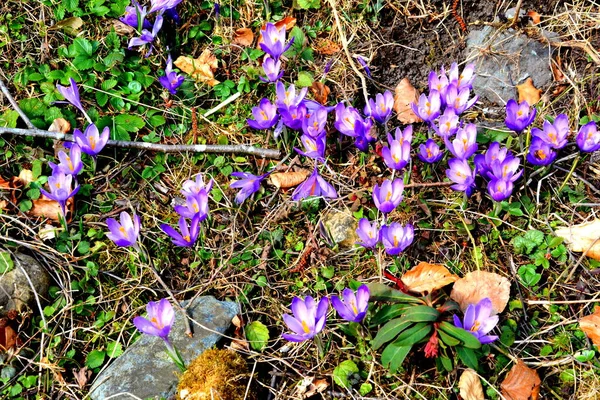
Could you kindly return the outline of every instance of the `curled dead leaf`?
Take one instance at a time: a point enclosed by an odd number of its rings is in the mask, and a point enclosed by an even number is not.
[[[18,178],[21,183],[25,186],[26,186],[34,180],[33,177],[33,173],[31,170],[27,169],[22,169],[19,174]]]
[[[541,96],[542,90],[538,89],[534,86],[532,78],[528,78],[524,83],[516,86],[519,96],[519,102],[526,101],[530,106],[536,104],[540,100]]]
[[[595,345],[600,346],[600,307],[596,307],[596,308],[593,314],[583,317],[579,320],[580,328],[589,338]]]
[[[507,400],[536,400],[539,395],[541,381],[537,372],[537,371],[528,368],[522,360],[518,359],[516,364],[511,369],[501,384],[502,394]]]
[[[592,221],[555,230],[555,235],[564,239],[565,242],[571,251],[578,252],[584,252],[586,256],[590,257],[596,260],[600,260],[600,219],[596,219]]]
[[[13,205],[17,203],[17,195],[22,187],[24,186],[24,182],[18,177],[11,177],[10,179],[6,180],[0,176],[0,190],[7,191],[10,193],[9,200]],[[3,201],[3,205],[0,209],[6,209],[9,205],[9,201]]]
[[[474,370],[469,368],[464,371],[461,375],[459,381],[458,386],[460,390],[460,395],[463,400],[483,400],[485,399],[482,385],[478,374]]]
[[[30,216],[35,217],[47,218],[56,222],[60,221],[59,216],[61,213],[61,208],[59,203],[46,197],[42,195],[39,199],[32,200],[33,207],[26,213]],[[73,210],[74,203],[73,198],[69,198],[66,203],[67,221],[71,220],[69,214],[71,214]]]
[[[403,78],[398,84],[395,89],[394,102],[394,110],[396,111],[398,120],[405,124],[409,124],[421,121],[421,119],[412,111],[411,104],[418,101],[419,93],[410,82],[408,78]]]
[[[66,120],[62,118],[56,118],[52,123],[48,129],[48,131],[53,132],[67,133],[70,131],[71,127],[70,123]]]
[[[128,25],[124,23],[119,20],[115,19],[114,21],[113,19],[113,27],[118,35],[127,36],[132,35],[135,31],[135,29],[129,25]]]
[[[72,370],[75,378],[77,382],[79,388],[82,389],[87,385],[88,381],[92,374],[92,371],[88,369],[88,368],[84,366],[85,367],[78,369],[80,370],[74,369]]]
[[[460,278],[457,275],[453,274],[443,265],[433,264],[422,262],[403,274],[401,278],[402,283],[406,286],[409,291],[420,293],[430,293],[447,285],[454,282]]]
[[[18,336],[16,331],[13,328],[8,318],[2,318],[0,321],[0,351],[6,351],[14,347],[17,343]]]
[[[178,57],[174,64],[176,66],[183,72],[187,74],[198,82],[202,82],[207,84],[210,86],[215,86],[220,82],[214,78],[214,72],[218,67],[218,62],[216,58],[209,49],[205,49],[198,58],[192,59],[191,57],[183,56]]]
[[[458,303],[463,311],[463,313],[470,304],[475,304],[484,298],[490,298],[493,308],[492,315],[502,312],[505,308],[508,302],[510,294],[510,283],[508,279],[495,273],[484,271],[474,271],[468,273],[462,278],[458,279],[454,284],[450,297]]]
[[[330,92],[330,88],[321,82],[315,81],[314,81],[310,89],[313,94],[314,99],[321,104],[325,105],[327,103],[327,99]]]
[[[308,176],[310,176],[311,172],[307,170],[301,170],[297,171],[293,171],[277,173],[274,173],[269,176],[269,182],[273,185],[279,189],[285,189],[289,188],[294,187],[305,181]]]
[[[534,26],[540,23],[541,22],[541,18],[540,14],[535,11],[532,10],[527,12],[527,16],[530,17],[531,20]]]
[[[233,43],[242,46],[246,47],[251,46],[254,40],[254,34],[251,29],[247,28],[238,28],[234,33]]]
[[[318,53],[324,55],[332,55],[339,52],[341,50],[341,46],[335,42],[329,39],[324,38],[318,39],[313,49]]]

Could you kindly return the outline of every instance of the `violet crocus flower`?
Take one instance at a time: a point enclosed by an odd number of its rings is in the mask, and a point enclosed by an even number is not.
[[[180,232],[177,232],[174,228],[167,224],[161,224],[160,229],[170,237],[173,244],[183,247],[192,247],[198,238],[200,230],[199,228],[200,216],[197,215],[191,219],[189,227],[185,217],[181,216],[178,222]]]
[[[250,127],[256,129],[269,129],[276,125],[280,117],[277,113],[277,108],[266,98],[264,98],[260,101],[258,106],[252,108],[252,114],[255,119],[248,119],[247,122]]]
[[[356,243],[366,248],[375,248],[380,240],[379,234],[379,230],[377,226],[377,222],[370,223],[367,218],[361,218],[358,223],[358,227],[356,230],[357,235],[361,241]]]
[[[509,180],[495,178],[489,182],[487,186],[488,192],[490,196],[494,201],[499,202],[508,199],[511,195],[514,187],[513,183]]]
[[[152,25],[145,18],[147,14],[147,8],[141,6],[136,0],[132,0],[131,6],[126,7],[124,16],[120,18],[120,21],[134,28],[134,29],[138,29],[138,24],[141,19],[142,25],[143,29],[150,29]]]
[[[491,335],[487,335],[497,324],[499,320],[498,315],[491,315],[493,308],[491,300],[488,298],[484,298],[475,305],[471,304],[467,307],[464,316],[464,322],[461,322],[458,316],[454,315],[454,325],[458,327],[466,330],[473,334],[482,344],[488,344],[493,342],[498,339],[498,336]]]
[[[389,144],[389,147],[387,146],[382,147],[381,154],[386,165],[390,168],[396,170],[401,170],[407,165],[410,160],[410,153],[411,149],[410,142],[405,140],[400,141],[396,140],[392,140]]]
[[[326,127],[328,113],[326,107],[319,107],[318,109],[310,111],[308,118],[304,118],[302,125],[302,129],[303,133],[314,138],[322,136],[325,132],[325,125]],[[309,111],[308,108],[307,106],[307,111]]]
[[[149,43],[149,47],[145,57],[149,57],[151,55],[153,48],[153,42],[155,39],[162,26],[163,20],[162,15],[158,15],[155,20],[151,32],[147,29],[143,29],[139,37],[133,37],[128,44],[128,48],[130,49],[135,46],[143,46]]]
[[[302,88],[296,96],[296,90],[293,84],[289,85],[287,89],[284,84],[280,80],[276,84],[276,97],[275,104],[280,111],[284,109],[288,108],[292,106],[299,106],[303,101],[307,93],[308,88]]]
[[[83,163],[81,159],[81,149],[78,144],[74,143],[73,142],[69,150],[69,156],[63,150],[59,151],[58,156],[60,162],[57,164],[50,162],[48,163],[50,167],[53,171],[53,173],[58,172],[75,176],[83,169]]]
[[[447,137],[445,140],[446,145],[450,152],[458,159],[467,159],[477,151],[478,147],[476,142],[477,128],[475,124],[467,124],[466,127],[459,129],[455,138],[451,142]]]
[[[309,135],[304,134],[300,138],[301,142],[305,148],[305,152],[295,147],[296,152],[303,156],[315,159],[320,161],[324,160],[324,157],[326,145],[326,136],[324,132],[323,134],[315,138]]]
[[[470,95],[470,87],[465,87],[459,90],[455,84],[450,84],[446,91],[445,98],[446,108],[452,108],[458,116],[473,106],[478,100],[478,96],[476,95],[471,99],[469,99]]]
[[[205,184],[202,174],[197,174],[195,180],[187,180],[182,184],[182,188],[181,193],[186,197],[198,195],[200,192],[204,191],[208,194],[211,190],[213,185],[213,180],[211,179]]]
[[[323,179],[318,173],[317,169],[315,166],[313,173],[301,184],[296,188],[292,195],[292,200],[297,201],[312,196],[321,196],[327,198],[337,198],[337,193],[334,187]]]
[[[533,137],[528,153],[526,158],[528,162],[534,165],[546,166],[552,163],[556,157],[556,153],[548,143],[538,137]]]
[[[520,178],[523,173],[523,169],[519,171],[520,162],[520,158],[514,156],[509,152],[503,160],[497,159],[491,162],[490,169],[487,175],[492,180],[498,179],[506,181],[514,182]]]
[[[71,104],[79,109],[88,119],[87,114],[84,109],[80,100],[79,90],[75,81],[73,78],[69,78],[70,86],[66,87],[58,84],[56,85],[57,89],[62,96]]]
[[[372,117],[375,121],[381,124],[384,124],[390,119],[394,104],[394,97],[390,91],[386,90],[383,94],[379,93],[377,94],[375,99],[369,99],[367,105],[365,105],[364,110],[365,115]]]
[[[301,342],[312,338],[316,335],[321,332],[325,325],[326,321],[326,316],[329,305],[329,301],[327,297],[322,298],[317,304],[311,296],[307,296],[304,300],[298,297],[294,297],[291,304],[291,308],[293,315],[284,314],[283,319],[288,328],[294,333],[291,334],[285,333],[281,336],[287,340],[293,342]]]
[[[363,57],[359,56],[356,56],[357,59],[363,68],[364,68],[365,72],[370,79],[372,77],[370,69],[366,61]]]
[[[133,323],[139,331],[145,334],[158,337],[168,342],[168,336],[175,320],[175,314],[171,303],[166,299],[162,299],[157,302],[149,302],[146,308],[147,313],[147,317],[138,316],[133,319]]]
[[[174,208],[179,215],[190,219],[198,216],[200,222],[204,221],[207,218],[209,210],[208,205],[208,195],[206,191],[202,190],[197,194],[190,196],[186,197],[186,205],[176,205]]]
[[[431,123],[440,115],[441,101],[440,94],[437,90],[430,91],[429,97],[422,93],[419,98],[418,103],[412,103],[411,107],[414,113],[425,122]]]
[[[388,133],[387,138],[389,143],[391,143],[393,139],[403,144],[405,141],[411,144],[413,135],[413,130],[412,125],[409,125],[405,127],[404,131],[402,131],[399,127],[395,129],[394,136]]]
[[[590,121],[581,127],[578,133],[576,138],[576,142],[579,148],[583,152],[592,152],[596,151],[600,149],[600,132],[597,131],[597,127],[595,121]]]
[[[397,178],[393,182],[387,179],[386,178],[380,186],[376,184],[373,188],[372,196],[376,207],[383,213],[388,213],[392,211],[401,203],[403,196],[404,184],[402,179]]]
[[[519,104],[514,99],[510,99],[506,105],[506,116],[505,123],[508,128],[518,133],[522,132],[526,128],[534,121],[537,111],[535,108],[531,108],[525,100]]]
[[[449,169],[446,170],[446,174],[449,179],[455,183],[451,188],[456,191],[464,191],[468,198],[472,194],[475,182],[475,172],[470,167],[467,160],[454,158],[448,161]]]
[[[150,13],[158,11],[159,13],[162,12],[175,8],[182,0],[151,0],[151,7],[148,13]]]
[[[464,67],[463,72],[459,74],[458,66],[457,63],[453,63],[450,68],[449,73],[449,80],[450,84],[455,84],[459,91],[465,88],[471,89],[473,82],[475,78],[475,64],[473,63],[468,64]]]
[[[241,204],[249,197],[260,189],[261,183],[269,174],[268,173],[258,176],[245,172],[234,172],[229,175],[236,178],[240,178],[239,180],[230,184],[230,188],[236,189],[240,189],[239,193],[236,196],[235,200],[237,204]]]
[[[259,76],[262,81],[266,83],[275,82],[279,80],[283,74],[283,72],[281,69],[281,62],[278,58],[277,60],[267,55],[263,60],[262,66],[265,73],[266,77]]]
[[[338,103],[335,109],[336,114],[334,126],[339,132],[347,136],[353,137],[366,136],[370,132],[372,125],[372,121],[369,119],[363,119],[359,112],[352,106],[345,107],[343,103]]]
[[[434,123],[433,127],[437,134],[443,138],[446,138],[456,133],[460,126],[460,121],[458,116],[455,112],[453,108],[446,108],[443,113],[438,120],[437,127]]]
[[[344,289],[342,293],[342,299],[337,296],[331,296],[331,303],[334,309],[337,311],[341,318],[349,322],[353,322],[358,323],[362,322],[366,315],[368,308],[370,293],[368,286],[364,284],[357,289],[356,293],[352,290],[348,288]]]
[[[124,211],[120,213],[120,221],[118,222],[112,218],[108,218],[106,221],[109,231],[106,236],[118,246],[123,247],[131,247],[138,248],[137,241],[139,236],[140,226],[140,217],[134,213],[132,218]]]
[[[110,131],[109,127],[105,127],[100,135],[98,129],[95,124],[89,124],[83,133],[78,129],[74,129],[73,136],[75,142],[80,147],[82,152],[91,156],[95,159],[100,152],[101,152],[108,141],[110,136]]]
[[[393,222],[389,226],[383,225],[380,230],[380,237],[385,249],[386,253],[393,256],[397,255],[404,251],[414,240],[414,228],[411,224],[407,224],[404,226],[399,223]]]
[[[178,75],[173,69],[173,64],[172,59],[170,53],[167,59],[167,63],[165,69],[165,75],[160,77],[159,76],[159,81],[162,86],[166,89],[173,95],[175,95],[177,90],[181,85],[184,81],[185,77],[182,75]]]
[[[48,179],[48,183],[50,192],[40,188],[40,192],[45,196],[50,199],[58,202],[61,207],[63,216],[66,215],[65,206],[68,199],[76,195],[80,188],[80,187],[75,180],[75,185],[72,189],[73,176],[69,174],[65,174],[59,171],[55,171]]]
[[[419,151],[418,156],[421,160],[427,163],[434,163],[438,161],[443,157],[443,153],[437,143],[432,139],[428,139],[425,144],[421,144],[419,147]]]
[[[446,90],[449,84],[449,81],[444,68],[442,65],[439,75],[436,71],[431,71],[428,77],[428,83],[429,91],[435,90],[439,92],[442,102],[445,102],[445,96]]]
[[[555,119],[553,124],[548,121],[544,121],[543,130],[534,127],[531,131],[532,136],[538,137],[550,145],[555,150],[561,149],[567,145],[567,138],[569,134],[569,125],[568,116],[565,114],[560,114]]]
[[[307,107],[302,103],[298,105],[292,105],[286,108],[278,108],[281,118],[283,124],[291,129],[296,130],[301,130],[303,125],[306,118],[307,111]],[[275,133],[275,137],[279,137],[279,133],[276,128]]]
[[[288,50],[293,43],[295,38],[292,37],[286,45],[286,29],[283,25],[279,30],[276,25],[272,23],[267,23],[265,29],[260,32],[262,36],[263,40],[260,44],[261,49],[272,57],[277,60],[283,54]]]
[[[496,161],[502,163],[509,153],[510,153],[508,149],[504,147],[500,148],[500,143],[496,142],[492,142],[489,147],[485,154],[479,154],[474,157],[474,163],[478,171],[483,177],[488,179],[492,179],[492,163]]]

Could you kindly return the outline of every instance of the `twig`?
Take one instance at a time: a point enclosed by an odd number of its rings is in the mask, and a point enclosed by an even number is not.
[[[19,114],[27,126],[27,127],[31,129],[35,129],[35,127],[26,115],[21,109],[10,93],[3,80],[0,77],[0,89],[6,97],[15,111]]]
[[[225,153],[248,154],[270,159],[280,159],[282,155],[280,151],[275,149],[265,149],[247,145],[171,145],[132,141],[128,141],[108,140],[107,146],[127,148],[131,148],[168,153],[183,152],[210,153]],[[34,128],[32,129],[22,129],[16,128],[0,127],[0,134],[7,133],[15,135],[42,137],[58,140],[70,141],[74,141],[72,135],[59,132],[52,132]]]
[[[519,15],[523,0],[519,0],[515,8],[515,14],[513,20],[510,25],[510,27],[514,27],[518,21],[519,19]]]
[[[445,181],[443,182],[431,182],[415,183],[411,183],[404,186],[405,189],[408,188],[431,187],[439,187],[450,186],[454,184],[454,182]]]
[[[225,100],[213,108],[204,113],[204,117],[211,115],[227,105],[234,101],[241,96],[241,92],[236,92]]]

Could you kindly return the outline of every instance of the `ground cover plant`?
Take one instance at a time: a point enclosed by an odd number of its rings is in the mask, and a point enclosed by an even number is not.
[[[5,398],[85,398],[96,376],[144,335],[159,337],[169,358],[182,373],[189,369],[171,338],[181,302],[204,294],[239,303],[240,314],[219,345],[237,351],[234,361],[249,381],[242,398],[588,399],[598,398],[600,322],[596,311],[600,249],[598,232],[600,123],[598,3],[524,2],[365,1],[223,2],[176,0],[129,1],[43,0],[6,3],[0,16],[1,78],[0,143],[3,155],[0,170],[0,290],[9,291],[16,272],[26,270],[23,290],[34,289],[29,299],[0,307],[0,397]],[[482,61],[521,58],[491,45],[473,47],[470,32],[485,29],[542,43],[548,54],[542,57],[552,81],[538,87],[539,76],[513,75],[514,97],[489,100],[480,83],[491,78]],[[33,256],[48,276],[48,284],[36,287],[20,254]]]

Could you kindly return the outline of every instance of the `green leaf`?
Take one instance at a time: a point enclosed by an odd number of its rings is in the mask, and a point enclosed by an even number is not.
[[[433,308],[428,306],[422,305],[418,305],[407,308],[403,316],[407,320],[413,322],[431,322],[435,321],[439,318],[440,312]]]
[[[15,128],[16,128],[19,116],[18,112],[17,112],[13,110],[6,110],[0,117],[0,126],[4,127]]]
[[[94,369],[102,365],[106,356],[106,351],[93,350],[87,355],[85,364],[89,369]]]
[[[455,326],[446,321],[442,321],[439,326],[439,329],[443,331],[449,335],[459,340],[467,347],[473,349],[477,349],[481,347],[481,344],[477,338],[473,334],[466,330]]]
[[[374,350],[378,349],[380,347],[384,344],[392,340],[397,336],[404,330],[408,328],[412,323],[402,318],[398,318],[390,321],[380,328],[375,338],[371,341],[371,345]]]
[[[527,232],[526,232],[524,236],[524,239],[531,242],[535,244],[535,246],[538,246],[542,244],[544,240],[544,233],[540,231],[536,230],[531,230]]]
[[[43,102],[37,98],[27,98],[19,101],[19,106],[26,115],[30,117],[36,117],[43,116],[47,110],[47,106]]]
[[[253,350],[260,352],[264,350],[268,343],[270,336],[268,328],[260,321],[254,321],[247,325],[245,329],[246,333],[246,337],[249,342]]]
[[[79,36],[78,38],[74,39],[73,44],[69,48],[69,52],[71,56],[83,56],[86,58],[90,58],[93,53],[93,48],[92,43],[88,40]]]
[[[113,342],[109,342],[107,345],[107,355],[111,358],[116,358],[120,356],[123,352],[122,346],[120,342],[114,341]]]
[[[160,115],[154,115],[148,119],[151,126],[156,127],[163,125],[166,123],[166,118]]]
[[[443,331],[439,329],[437,331],[441,341],[447,345],[450,346],[456,346],[462,343],[461,341],[449,335]]]
[[[14,263],[9,252],[3,251],[1,252],[0,253],[0,275],[4,274],[11,271],[14,267]]]
[[[111,89],[117,85],[118,81],[114,79],[109,79],[102,82],[101,87],[102,90],[106,91]]]
[[[296,0],[297,6],[296,8],[302,9],[306,10],[311,8],[316,9],[321,7],[321,5],[320,0]]]
[[[369,383],[365,382],[366,383],[362,383],[359,389],[359,394],[364,397],[365,396],[373,390],[373,386]]]
[[[359,371],[358,366],[354,362],[350,360],[345,360],[337,366],[334,370],[333,374],[334,382],[338,385],[343,387],[347,389],[351,386],[348,379],[350,375],[357,374]]]
[[[310,73],[305,71],[301,71],[298,75],[298,80],[297,78],[296,85],[299,87],[310,87],[313,83],[313,77]]]
[[[442,366],[447,372],[451,372],[453,369],[453,365],[452,361],[449,357],[445,356],[441,355],[443,356],[438,357],[438,359]]]
[[[95,94],[96,100],[98,104],[100,107],[104,107],[107,103],[109,99],[108,95],[106,93],[100,92],[96,92]]]
[[[383,366],[389,368],[390,372],[395,373],[401,365],[413,346],[397,346],[394,342],[386,347],[382,353],[381,357],[381,361]]]
[[[405,304],[392,304],[390,305],[386,304],[380,308],[374,316],[369,321],[372,326],[376,326],[386,322],[394,318],[400,317],[404,312],[408,306]]]
[[[369,283],[368,285],[370,292],[370,299],[376,301],[387,301],[391,302],[402,303],[423,304],[423,300],[419,298],[406,294],[398,290],[392,288],[384,284],[375,282],[376,283]]]
[[[116,125],[122,128],[128,132],[136,132],[145,126],[144,120],[140,117],[135,115],[127,114],[121,114],[116,116],[114,120]]]
[[[423,339],[431,332],[432,328],[432,324],[421,322],[403,331],[394,342],[395,345],[400,346],[411,346],[417,343]]]
[[[479,360],[475,351],[472,349],[461,346],[457,346],[456,349],[458,355],[461,361],[467,366],[477,371],[479,370]]]

